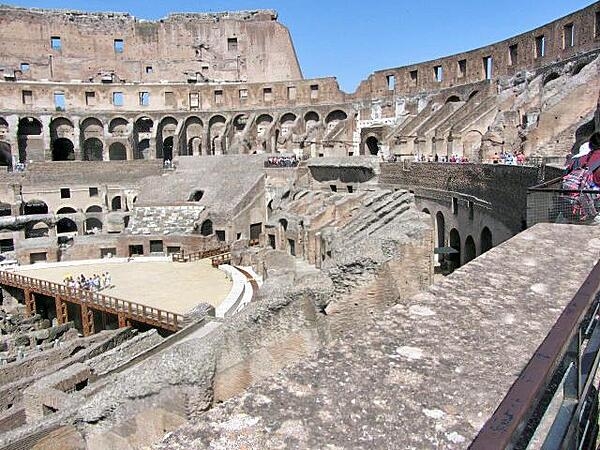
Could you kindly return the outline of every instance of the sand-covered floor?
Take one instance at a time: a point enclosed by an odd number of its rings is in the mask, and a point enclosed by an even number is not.
[[[212,267],[210,258],[200,261],[187,263],[134,261],[117,263],[104,263],[84,264],[73,266],[43,268],[19,271],[23,275],[54,282],[62,283],[66,275],[78,276],[82,274],[87,277],[109,271],[114,287],[100,291],[103,294],[180,314],[185,313],[201,302],[208,303],[216,307],[225,299],[231,289],[232,285],[223,271]]]

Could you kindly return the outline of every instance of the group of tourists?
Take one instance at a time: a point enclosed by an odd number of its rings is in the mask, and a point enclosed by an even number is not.
[[[450,156],[442,155],[441,156],[437,154],[433,155],[426,156],[422,154],[421,155],[417,154],[414,155],[414,161],[417,162],[456,163],[469,163],[468,157],[454,154]]]
[[[561,206],[561,214],[571,221],[588,222],[595,224],[600,224],[600,132],[595,132],[588,141],[579,147],[578,153],[568,156],[561,187],[562,191],[560,198]]]
[[[74,277],[71,275],[66,275],[63,280],[65,285],[72,289],[80,289],[92,291],[98,291],[112,287],[112,281],[110,273],[108,271],[101,274],[102,275],[95,274],[90,277],[87,277],[81,273],[78,277]]]
[[[519,165],[524,165],[526,161],[526,157],[522,151],[505,152],[503,151],[499,154],[495,153],[492,159],[493,164]]]
[[[265,163],[265,167],[296,167],[299,162],[295,155],[291,156],[285,156],[269,157]]]

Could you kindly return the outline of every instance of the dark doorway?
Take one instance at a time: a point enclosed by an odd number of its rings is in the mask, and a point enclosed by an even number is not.
[[[73,161],[75,158],[74,150],[74,146],[72,142],[68,139],[64,138],[59,138],[54,140],[52,144],[52,161]]]
[[[492,234],[488,227],[484,227],[481,233],[481,254],[482,254],[488,251],[493,248],[493,243]]]
[[[68,218],[62,218],[57,222],[56,226],[56,230],[58,234],[65,233],[75,233],[78,231],[76,223],[72,220]]]
[[[129,256],[143,255],[144,254],[143,245],[129,245]]]
[[[366,144],[368,150],[371,155],[377,155],[379,152],[379,144],[378,139],[372,136],[368,138],[367,137]]]
[[[460,233],[455,229],[450,230],[450,240],[449,245],[457,252],[449,255],[449,260],[452,264],[452,270],[456,269],[460,267],[461,255],[461,248]]]
[[[211,220],[207,219],[201,225],[201,235],[206,236],[212,235],[213,233],[213,225]]]
[[[438,212],[436,215],[437,240],[437,246],[440,247],[444,247],[445,245],[445,220],[444,216],[442,212]]]
[[[472,237],[470,236],[469,235],[466,239],[465,244],[465,264],[471,261],[476,258],[476,248],[475,243]]]
[[[173,146],[174,141],[172,136],[166,138],[163,142],[163,160],[172,160],[173,158]]]
[[[126,147],[121,143],[117,143],[110,144],[109,151],[109,158],[111,161],[116,160],[127,160],[127,154]]]
[[[82,160],[87,161],[103,161],[103,146],[102,142],[97,138],[90,138],[84,141],[83,156]]]

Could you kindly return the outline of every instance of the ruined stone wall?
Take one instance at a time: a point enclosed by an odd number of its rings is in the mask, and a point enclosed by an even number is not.
[[[128,14],[112,13],[86,13],[75,11],[43,10],[3,7],[0,11],[0,63],[4,68],[4,75],[35,80],[90,80],[143,82],[203,80],[236,81],[274,81],[298,79],[302,77],[289,32],[286,28],[276,21],[278,15],[273,11],[259,11],[212,14],[175,14],[155,22],[136,19]]]
[[[381,164],[380,183],[384,185],[392,185],[408,189],[415,189],[422,188],[464,194],[487,201],[491,206],[492,216],[502,223],[514,233],[521,231],[526,215],[526,189],[540,183],[542,175],[548,180],[560,176],[562,170],[546,167],[544,175],[537,167],[521,166],[457,164],[425,163],[414,164],[392,163]]]
[[[462,84],[476,83],[487,78],[495,79],[504,76],[511,76],[520,71],[540,68],[558,60],[564,60],[597,48],[600,44],[600,32],[597,15],[600,11],[600,3],[597,2],[588,7],[528,32],[482,48],[430,61],[408,66],[377,71],[360,85],[355,95],[361,98],[381,98],[394,93],[413,94],[420,92],[439,90]],[[486,70],[484,58],[491,57],[491,73]],[[441,67],[441,77],[436,77],[436,70]],[[541,40],[543,38],[543,52],[540,50]],[[394,77],[391,85],[388,77]]]

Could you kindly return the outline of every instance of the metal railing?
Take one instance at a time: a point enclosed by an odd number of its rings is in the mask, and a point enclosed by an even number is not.
[[[83,289],[75,289],[62,284],[34,278],[7,271],[0,271],[0,283],[22,289],[27,289],[33,292],[53,297],[59,297],[65,301],[85,305],[94,310],[108,312],[116,315],[123,314],[126,318],[176,332],[181,328],[183,319],[182,315],[137,303]]]
[[[216,268],[217,267],[222,264],[230,264],[231,260],[231,254],[232,253],[229,252],[221,254],[211,257],[211,262],[212,266]]]
[[[600,349],[599,302],[600,280],[600,262],[594,268],[539,347],[494,413],[471,444],[470,449],[477,450],[506,449],[510,448],[525,449],[534,438],[541,441],[541,448],[545,450],[562,449],[595,449],[598,431],[598,392],[593,382],[598,368]],[[552,404],[558,407],[548,408]]]
[[[562,189],[562,178],[556,178],[545,183],[528,189],[527,196],[527,224],[529,228],[537,223],[592,224],[600,212],[600,190],[568,190]]]

